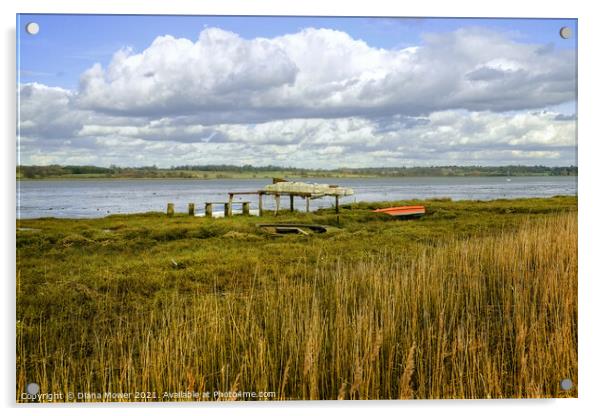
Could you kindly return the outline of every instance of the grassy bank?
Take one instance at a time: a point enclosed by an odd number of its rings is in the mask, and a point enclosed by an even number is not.
[[[429,214],[420,220],[402,221],[371,213],[370,209],[391,204],[357,204],[345,207],[339,218],[331,211],[279,215],[278,221],[315,222],[339,227],[335,231],[320,235],[275,237],[261,231],[254,224],[274,219],[245,217],[210,219],[156,214],[117,216],[88,220],[26,219],[17,223],[17,401],[27,382],[38,382],[43,392],[152,392],[158,400],[168,400],[164,392],[193,391],[230,391],[274,392],[275,399],[450,398],[577,396],[577,388],[565,393],[559,388],[560,379],[571,378],[577,386],[577,200],[572,196],[543,199],[503,200],[487,202],[434,200],[424,202]]]

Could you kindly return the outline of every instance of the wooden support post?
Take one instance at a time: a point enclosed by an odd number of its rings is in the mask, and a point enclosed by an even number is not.
[[[263,195],[260,191],[258,194],[258,202],[259,212],[259,216],[262,216],[263,214]]]
[[[338,215],[339,212],[339,197],[337,194],[335,197],[335,210]]]
[[[242,214],[245,215],[250,215],[250,202],[243,202],[242,205]]]
[[[306,201],[306,212],[309,213],[310,211],[310,198],[307,196],[305,197]]]
[[[212,203],[205,203],[205,217],[207,217],[211,218],[212,216]]]
[[[190,216],[194,216],[195,214],[195,204],[193,203],[189,203],[188,206],[188,213]]]
[[[280,205],[280,196],[281,195],[277,194],[275,196],[276,209],[275,210],[275,215],[278,215],[278,213]]]
[[[228,208],[228,214],[224,216],[232,216],[232,210],[233,194],[231,193],[229,193]]]
[[[290,196],[290,211],[293,212],[294,210],[294,195],[292,194],[288,195]]]
[[[173,216],[175,211],[174,208],[174,203],[168,203],[167,206],[167,215],[168,217],[172,217]]]
[[[231,203],[227,202],[225,203],[224,204],[224,217],[228,217],[232,215],[231,207]]]

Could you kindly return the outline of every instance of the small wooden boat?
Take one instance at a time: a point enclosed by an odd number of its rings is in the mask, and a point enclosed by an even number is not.
[[[255,226],[263,229],[272,234],[298,234],[307,235],[324,233],[332,231],[336,231],[336,227],[332,227],[320,224],[289,223],[262,223]]]
[[[420,217],[424,215],[426,211],[425,206],[399,206],[395,207],[385,208],[373,210],[373,212],[384,213],[392,216],[399,217],[409,218],[416,217]]]

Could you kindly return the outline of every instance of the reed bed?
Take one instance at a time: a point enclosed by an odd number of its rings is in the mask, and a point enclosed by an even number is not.
[[[143,303],[118,303],[118,287],[101,292],[79,287],[84,307],[73,306],[68,314],[53,315],[42,308],[22,308],[17,325],[17,402],[29,381],[36,381],[44,392],[152,392],[158,395],[137,400],[179,400],[163,392],[212,392],[199,400],[216,400],[213,391],[273,392],[271,400],[335,399],[541,398],[577,396],[577,216],[575,212],[548,215],[487,236],[460,238],[414,245],[411,257],[405,254],[406,247],[385,246],[351,260],[325,254],[312,263],[300,257],[294,266],[278,269],[279,277],[266,283],[262,264],[246,271],[248,283],[237,290],[221,290],[216,276],[211,290],[188,292],[172,291]],[[576,386],[568,393],[559,388],[561,379],[570,378]],[[86,397],[79,400],[94,401],[131,399]]]

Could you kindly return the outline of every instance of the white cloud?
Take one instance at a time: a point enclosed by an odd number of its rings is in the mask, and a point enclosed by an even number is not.
[[[70,103],[74,93],[70,91],[57,87],[51,87],[37,83],[20,85],[19,92],[20,133],[26,137],[30,136],[43,137],[48,139],[69,137],[73,134],[75,130],[81,126],[81,112],[74,117]]]
[[[118,51],[106,69],[97,64],[82,74],[78,96],[80,106],[106,113],[158,117],[178,114],[195,115],[202,124],[256,122],[287,118],[364,116],[400,114],[414,115],[449,109],[462,108],[477,111],[505,111],[554,105],[574,98],[576,74],[573,51],[542,50],[541,45],[522,44],[489,30],[474,28],[449,33],[426,36],[424,45],[395,50],[375,48],[340,31],[309,28],[296,33],[272,38],[243,39],[234,33],[215,28],[203,29],[196,41],[165,36],[159,37],[144,51],[137,53],[127,50]]]
[[[203,30],[196,42],[167,35],[158,37],[143,53],[134,54],[128,49],[119,50],[105,70],[98,63],[83,73],[80,82],[79,103],[82,107],[114,113],[133,115],[187,114],[199,109],[210,111],[229,110],[241,106],[253,107],[253,95],[294,82],[297,69],[286,53],[273,42],[266,39],[245,40],[231,32],[211,28]]]
[[[133,155],[138,155],[137,164],[156,164],[162,166],[193,164],[245,164],[262,165],[275,164],[312,168],[441,164],[504,164],[515,163],[574,164],[576,126],[574,120],[558,118],[555,112],[516,113],[470,112],[462,110],[448,110],[417,119],[395,116],[377,119],[359,118],[278,120],[257,124],[185,125],[178,128],[170,120],[152,121],[140,126],[121,126],[85,125],[76,134],[74,139],[66,141],[28,141],[26,149],[43,149],[46,155],[71,153],[83,157],[80,163],[88,161],[90,153],[97,154],[102,164],[132,165]],[[35,162],[33,158],[28,159],[29,150],[22,154],[25,161]]]
[[[375,48],[342,32],[326,29],[310,29],[270,39],[244,39],[231,32],[213,28],[203,30],[197,41],[160,36],[140,54],[126,49],[118,51],[105,69],[98,63],[83,73],[77,92],[35,83],[20,85],[21,163],[80,163],[129,165],[242,164],[315,167],[447,164],[570,164],[575,163],[576,123],[572,115],[542,108],[558,108],[575,98],[574,53],[520,43],[494,32],[473,28],[445,34],[427,35],[423,45],[390,50]]]

